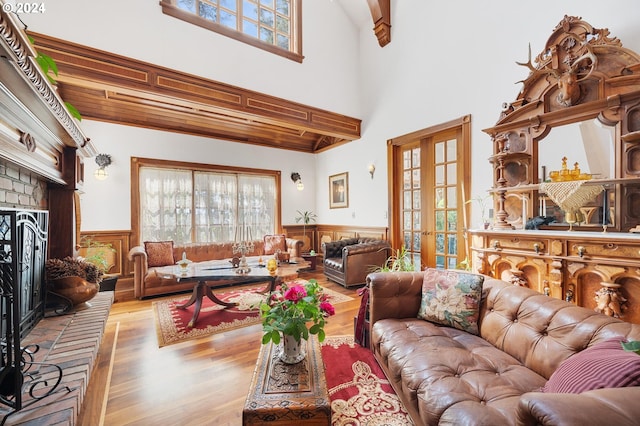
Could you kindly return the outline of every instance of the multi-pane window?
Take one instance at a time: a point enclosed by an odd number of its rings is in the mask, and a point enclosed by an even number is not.
[[[140,241],[156,241],[171,240],[176,243],[236,241],[240,237],[249,235],[254,239],[259,239],[266,234],[273,234],[278,227],[277,216],[279,199],[277,195],[278,182],[276,174],[259,174],[225,171],[193,170],[171,167],[141,166],[137,169],[138,174],[139,208],[139,229]]]
[[[165,13],[248,43],[297,60],[301,61],[300,24],[301,0],[162,0],[161,4]]]

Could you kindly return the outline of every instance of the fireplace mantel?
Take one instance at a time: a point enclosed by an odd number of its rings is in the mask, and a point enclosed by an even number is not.
[[[62,184],[73,185],[74,174],[69,173],[63,159],[65,150],[73,149],[79,158],[93,157],[97,153],[90,141],[84,134],[65,106],[54,85],[50,83],[40,68],[36,60],[37,53],[33,48],[25,32],[14,15],[0,11],[0,74],[2,78],[0,85],[0,155],[19,165],[36,172],[48,180]]]

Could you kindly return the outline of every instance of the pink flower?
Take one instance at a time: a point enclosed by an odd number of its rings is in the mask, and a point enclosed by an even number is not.
[[[287,290],[284,295],[284,299],[292,301],[297,302],[308,295],[307,294],[306,290],[303,286],[299,285],[295,285]]]
[[[325,301],[323,302],[321,302],[319,306],[321,311],[325,312],[326,313],[330,316],[334,315],[335,313],[335,309],[331,303]]]

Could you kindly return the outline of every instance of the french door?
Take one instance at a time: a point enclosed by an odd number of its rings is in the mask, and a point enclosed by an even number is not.
[[[416,268],[434,267],[452,269],[457,267],[468,255],[468,246],[465,236],[468,207],[468,195],[470,168],[470,115],[460,119],[389,140],[391,165],[390,182],[390,191],[392,199],[391,224],[391,237],[394,248],[404,247]]]

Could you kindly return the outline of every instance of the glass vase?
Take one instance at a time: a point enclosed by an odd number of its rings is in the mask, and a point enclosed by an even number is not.
[[[295,364],[301,361],[305,358],[306,354],[306,341],[301,338],[300,341],[297,341],[294,336],[284,334],[282,337],[282,341],[280,355],[279,357],[281,361],[287,364]]]

